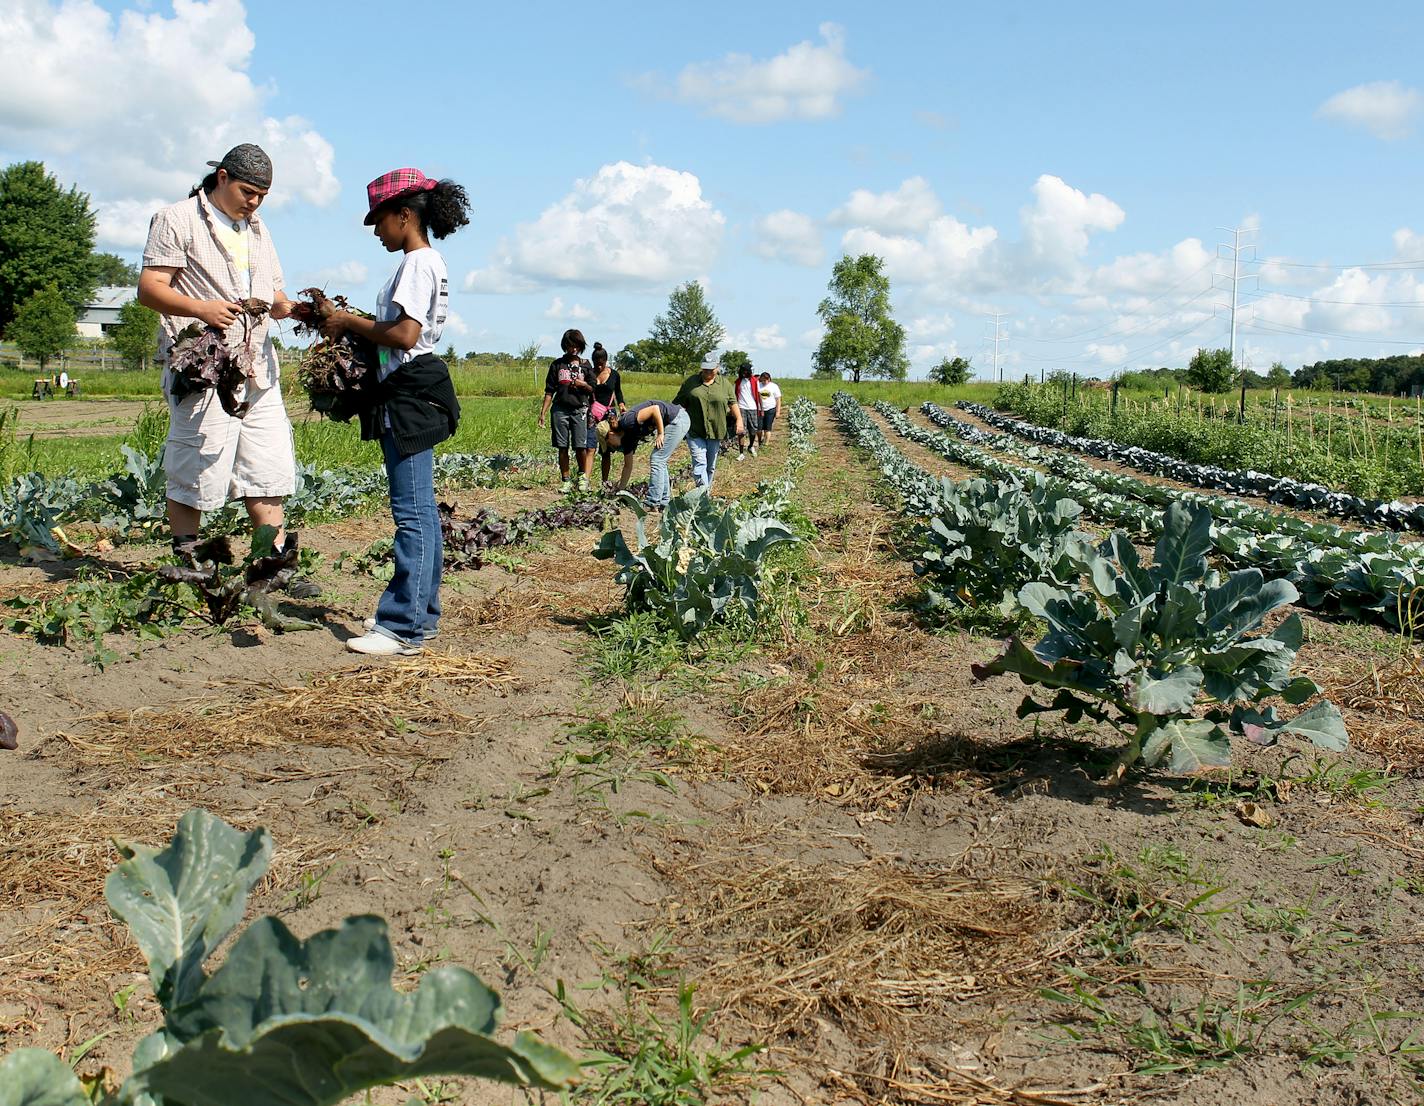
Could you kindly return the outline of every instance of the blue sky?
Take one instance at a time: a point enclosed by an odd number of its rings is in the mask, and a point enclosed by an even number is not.
[[[225,1],[135,4],[14,0],[0,16],[0,158],[40,158],[94,196],[106,245],[135,257],[152,208],[180,197],[208,159],[238,140],[261,140],[277,161],[277,183],[266,211],[293,288],[316,282],[368,305],[392,263],[362,226],[365,181],[400,164],[459,179],[474,197],[474,223],[441,246],[452,272],[453,341],[460,350],[511,349],[576,324],[614,350],[643,335],[680,280],[702,279],[733,344],[776,373],[807,374],[830,267],[842,251],[883,255],[916,375],[945,354],[969,355],[981,376],[992,370],[987,313],[1004,311],[1002,361],[1008,375],[1061,367],[1100,375],[1128,365],[1183,364],[1198,345],[1225,345],[1228,327],[1220,226],[1251,226],[1239,316],[1243,356],[1255,367],[1424,349],[1424,212],[1420,212],[1424,94],[1415,56],[1424,14],[1419,4],[1278,4],[1116,5],[724,4],[697,21],[652,5],[343,4],[339,18],[295,14],[288,4]]]

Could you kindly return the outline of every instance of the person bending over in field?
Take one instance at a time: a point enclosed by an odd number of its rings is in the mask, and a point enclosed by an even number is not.
[[[161,209],[151,220],[137,292],[138,302],[161,314],[158,359],[164,366],[162,385],[171,418],[163,458],[167,482],[167,510],[175,552],[190,553],[196,546],[203,513],[219,510],[231,499],[242,499],[254,526],[275,526],[279,549],[285,546],[283,499],[295,490],[295,464],[291,428],[281,394],[278,361],[267,321],[286,319],[292,312],[275,246],[258,210],[273,185],[273,167],[268,155],[258,146],[246,142],[232,148],[185,200]],[[221,331],[228,348],[251,363],[238,402],[245,405],[245,414],[228,414],[215,387],[186,391],[175,389],[169,359],[179,333],[192,319]],[[300,599],[320,595],[320,587],[298,576],[286,584],[288,593]],[[270,304],[268,315],[255,321],[242,310],[249,297]]]
[[[654,446],[651,457],[649,488],[645,504],[650,510],[663,510],[669,502],[671,489],[668,461],[687,434],[691,424],[689,413],[678,405],[653,399],[636,405],[615,420],[605,419],[597,424],[597,433],[600,446],[610,451],[619,449],[623,454],[622,470],[615,488],[620,492],[628,485],[634,466],[633,455],[642,440],[651,438]]]
[[[620,372],[610,364],[607,352],[600,342],[595,342],[591,356],[592,368],[590,383],[593,389],[586,446],[591,450],[597,449],[600,457],[602,483],[606,485],[610,482],[612,450],[600,444],[596,432],[597,424],[606,418],[615,420],[628,409],[622,393]]]
[[[571,329],[565,331],[561,339],[562,356],[551,363],[546,378],[544,398],[538,421],[542,429],[552,408],[551,437],[553,446],[557,449],[562,482],[561,491],[567,493],[576,486],[580,491],[588,489],[593,451],[589,446],[589,413],[594,391],[590,381],[592,368],[582,355],[587,345],[581,330]],[[570,449],[576,454],[579,472],[576,484],[570,479]]]
[[[347,332],[375,343],[380,355],[377,390],[361,416],[362,439],[381,441],[389,482],[392,514],[396,526],[393,575],[362,635],[346,641],[348,650],[375,656],[414,655],[436,634],[441,613],[440,590],[443,565],[443,537],[434,491],[433,448],[456,433],[460,412],[447,364],[435,354],[448,314],[448,275],[444,257],[430,245],[430,237],[442,240],[469,222],[466,189],[450,180],[433,180],[416,168],[398,168],[367,185],[369,211],[364,220],[388,252],[401,254],[400,263],[377,297],[375,320],[339,310],[325,318],[321,330],[332,341]]]

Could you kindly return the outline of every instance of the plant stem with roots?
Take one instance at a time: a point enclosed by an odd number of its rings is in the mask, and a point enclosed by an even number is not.
[[[1155,717],[1148,715],[1139,719],[1135,732],[1107,772],[1102,782],[1104,786],[1114,787],[1120,785],[1124,779],[1129,768],[1141,757],[1143,739],[1156,728],[1157,722]]]

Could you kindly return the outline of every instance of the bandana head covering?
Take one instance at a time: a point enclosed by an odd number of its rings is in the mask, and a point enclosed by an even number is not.
[[[272,163],[268,155],[256,144],[244,143],[236,146],[228,151],[220,162],[208,161],[208,165],[217,169],[226,170],[229,176],[246,182],[260,188],[268,189],[272,186],[273,170]]]

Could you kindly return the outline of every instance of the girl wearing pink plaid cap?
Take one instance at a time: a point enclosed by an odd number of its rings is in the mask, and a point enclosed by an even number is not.
[[[374,656],[414,655],[436,634],[441,611],[442,535],[434,491],[433,448],[454,434],[460,411],[447,366],[436,354],[448,313],[448,273],[444,259],[430,244],[430,238],[443,239],[468,223],[468,198],[464,189],[453,181],[428,179],[420,170],[405,168],[389,172],[368,185],[369,210],[365,220],[387,251],[401,254],[401,262],[378,296],[375,320],[337,311],[323,322],[323,333],[332,340],[347,331],[376,343],[382,358],[373,406],[361,414],[362,438],[381,441],[390,487],[391,507],[396,529],[394,544],[395,571],[373,617],[365,622],[366,633],[347,642],[350,650]]]

